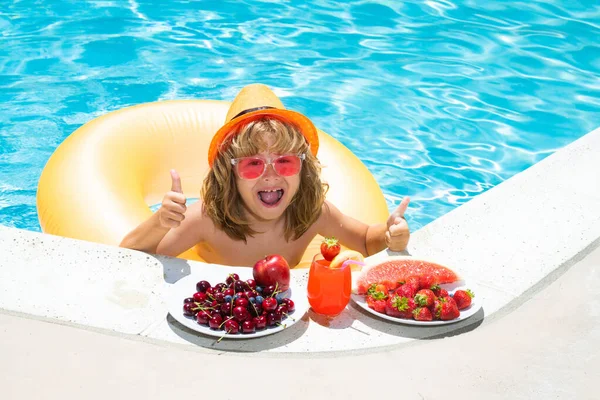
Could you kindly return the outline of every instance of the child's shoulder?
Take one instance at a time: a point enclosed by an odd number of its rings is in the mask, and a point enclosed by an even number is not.
[[[318,225],[330,223],[333,218],[334,220],[340,212],[338,208],[334,204],[327,200],[325,200],[321,208],[321,212],[319,217],[316,222]]]
[[[340,212],[338,208],[331,202],[329,200],[325,200],[322,206],[321,211],[321,217],[323,217],[327,218],[331,216],[336,213]]]
[[[186,207],[188,208],[187,209],[185,214],[187,220],[189,218],[196,220],[200,220],[208,218],[208,217],[204,211],[203,203],[201,199]]]
[[[200,199],[198,201],[188,206],[185,215],[185,221],[186,225],[193,227],[194,229],[204,231],[205,229],[213,224],[211,219],[204,210],[203,203]]]

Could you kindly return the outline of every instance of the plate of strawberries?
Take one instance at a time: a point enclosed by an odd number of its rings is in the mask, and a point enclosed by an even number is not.
[[[405,256],[389,257],[374,265],[369,265],[361,271],[354,281],[354,289],[351,298],[357,305],[373,315],[390,321],[412,325],[431,326],[455,323],[473,316],[482,306],[480,299],[475,296],[476,288],[449,268],[434,262]]]
[[[405,283],[393,291],[388,291],[384,285],[376,285],[369,289],[366,295],[352,294],[351,298],[357,305],[373,315],[390,321],[412,325],[423,325],[428,326],[443,325],[458,322],[474,315],[481,307],[481,303],[477,299],[472,285],[467,285],[465,281],[460,281],[450,284],[444,284],[434,285],[428,288],[415,289],[410,287],[412,283]]]

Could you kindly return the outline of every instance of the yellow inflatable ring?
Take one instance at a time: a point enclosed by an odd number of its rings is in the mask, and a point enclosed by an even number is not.
[[[142,104],[108,113],[85,124],[68,137],[51,156],[40,177],[37,196],[37,207],[41,228],[45,233],[117,246],[124,236],[152,214],[149,205],[160,203],[170,184],[170,169],[175,168],[180,174],[185,196],[192,198],[198,198],[202,182],[208,167],[207,152],[212,136],[223,125],[230,102],[194,100],[184,101],[177,100]],[[388,215],[386,202],[376,181],[359,159],[340,143],[326,133],[319,131],[320,147],[318,157],[323,165],[323,180],[331,185],[327,196],[341,211],[366,223],[384,222]],[[305,253],[299,267],[306,267],[319,249],[321,238],[316,236]],[[202,261],[195,249],[190,249],[178,257]]]

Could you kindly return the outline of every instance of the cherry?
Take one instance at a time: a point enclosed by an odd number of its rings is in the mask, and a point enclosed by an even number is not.
[[[215,290],[216,292],[220,292],[224,291],[224,290],[227,286],[223,283],[217,283],[219,284],[215,285]]]
[[[237,320],[241,322],[246,320],[246,319],[250,318],[250,314],[246,308],[239,306],[233,308],[233,317]]]
[[[232,274],[230,274],[226,279],[226,284],[229,285],[230,285],[236,281],[239,280],[239,275],[234,273]]]
[[[257,288],[256,287],[257,285],[255,280],[253,279],[249,279],[245,281],[249,289],[253,290]]]
[[[263,309],[267,311],[273,311],[276,309],[278,304],[277,303],[276,299],[272,298],[273,297],[268,297],[263,300],[262,305]]]
[[[287,305],[283,304],[281,304],[276,308],[275,312],[280,313],[282,315],[286,315],[288,311],[288,309]]]
[[[224,326],[226,332],[231,334],[235,334],[239,332],[239,326],[238,322],[233,319],[227,319],[229,320],[225,321]]]
[[[207,289],[206,289],[205,293],[210,297],[214,297],[215,292],[215,288],[211,287]]]
[[[292,313],[295,309],[295,304],[293,300],[289,298],[284,298],[283,301],[283,303],[287,305],[288,309],[288,312]]]
[[[221,329],[220,327],[223,321],[223,319],[221,315],[219,314],[215,314],[209,321],[209,325],[211,329]]]
[[[243,292],[237,292],[235,296],[238,298],[246,298],[245,293]]]
[[[247,288],[247,286],[245,282],[240,280],[236,280],[234,284],[234,290],[237,292],[242,292],[246,290]]]
[[[199,312],[198,313],[196,317],[197,323],[203,325],[207,325],[209,324],[209,320],[212,318],[210,313],[207,311],[203,310]]]
[[[235,293],[235,292],[232,288],[228,288],[223,292],[225,296],[229,296],[228,295],[233,297]]]
[[[189,297],[184,299],[184,304],[187,303],[191,303],[195,302],[194,298],[193,297]]]
[[[250,311],[250,313],[254,316],[258,316],[262,314],[263,313],[263,309],[262,307],[258,305],[254,305],[253,307],[249,307]]]
[[[221,315],[224,316],[230,316],[232,312],[232,307],[231,303],[222,303],[219,309]]]
[[[217,301],[217,303],[224,303],[225,301],[225,294],[221,292],[216,292],[214,296],[215,297],[215,301]]]
[[[245,320],[242,324],[242,332],[245,333],[253,333],[255,330],[255,325],[253,321],[251,320]]]
[[[248,299],[249,299],[253,297],[255,297],[254,292],[250,290],[248,290],[244,292],[244,297]]]
[[[273,313],[272,311],[276,323],[281,322],[283,318],[283,315],[276,310]]]
[[[275,291],[276,290],[274,285],[271,285],[264,287],[262,291],[262,296],[271,296]]]
[[[183,307],[183,311],[184,315],[188,316],[192,316],[196,315],[197,311],[196,309],[195,311],[196,305],[193,303],[184,303]]]
[[[266,317],[268,326],[275,326],[277,323],[278,322],[274,312],[269,312]]]
[[[198,292],[206,292],[207,289],[211,287],[210,283],[208,281],[202,280],[203,281],[199,281],[196,285],[196,288]]]
[[[262,315],[253,318],[253,321],[257,330],[264,329],[266,328],[267,324],[267,317]]]
[[[249,301],[245,298],[239,298],[234,301],[235,306],[240,306],[246,308],[248,307],[249,303]]]
[[[196,292],[195,294],[194,292],[193,298],[195,302],[204,302],[207,298],[207,296],[205,292]]]

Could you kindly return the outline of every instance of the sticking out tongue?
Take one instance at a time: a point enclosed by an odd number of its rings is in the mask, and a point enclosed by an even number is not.
[[[263,202],[269,205],[273,205],[273,204],[277,203],[282,196],[283,194],[283,190],[279,189],[281,190],[271,191],[259,191],[258,193],[261,200]]]

